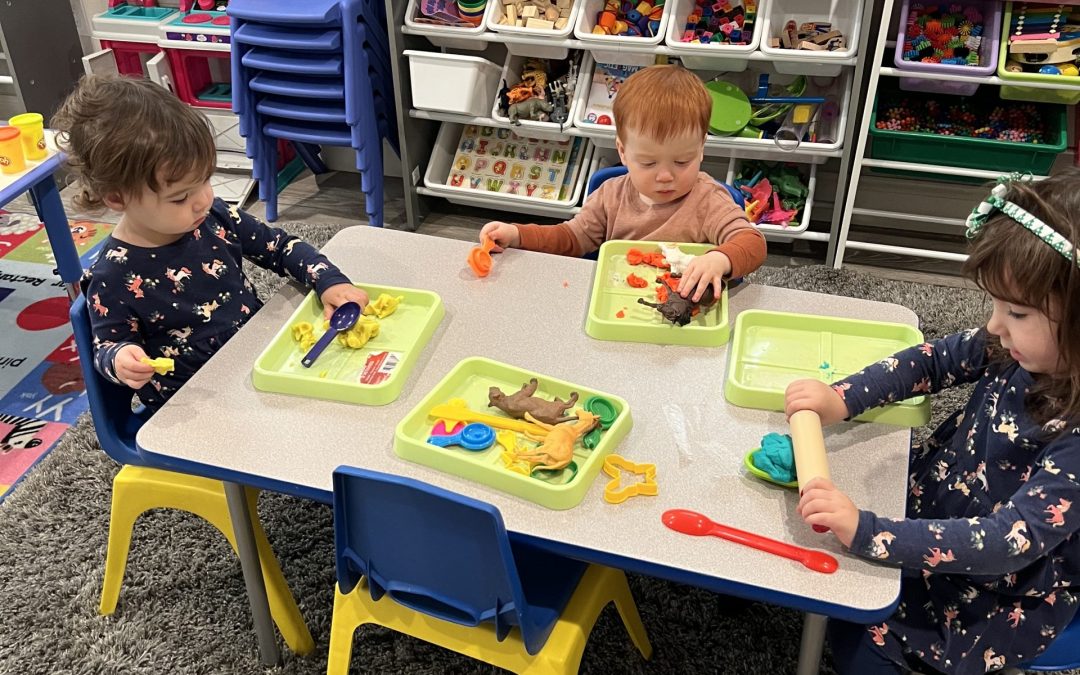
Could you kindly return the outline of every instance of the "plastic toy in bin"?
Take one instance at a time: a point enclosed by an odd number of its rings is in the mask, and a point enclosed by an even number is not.
[[[566,28],[572,13],[573,0],[495,0],[504,3],[504,12],[499,22],[500,25],[504,25],[534,29],[562,30]]]
[[[833,29],[832,24],[826,21],[805,22],[799,25],[793,20],[788,20],[781,31],[780,35],[771,37],[769,43],[770,48],[815,51],[834,51],[844,49],[847,45],[843,33],[838,30]]]
[[[606,0],[603,10],[598,13],[592,33],[602,35],[614,35],[632,37],[647,36],[652,37],[658,34],[666,0],[642,0],[636,4],[627,0]]]
[[[985,28],[983,23],[985,19],[979,7],[972,5],[926,5],[914,2],[910,9],[905,29],[902,56],[904,61],[976,67],[980,65],[980,49]]]
[[[899,97],[881,96],[875,128],[896,131],[931,133],[946,136],[960,136],[1032,144],[1043,144],[1048,142],[1046,131],[1047,125],[1041,106],[1030,104],[1000,104],[991,106],[987,101],[963,98],[942,101],[910,95]]]
[[[1080,49],[1080,31],[1076,27],[1080,22],[1080,12],[1075,8],[1059,4],[1022,3],[1017,5],[1010,22],[1007,59],[1004,70],[1014,73],[1028,72],[1049,75],[1077,76],[1080,72],[1077,65],[1077,53]]]
[[[752,41],[757,9],[757,0],[746,0],[739,2],[732,0],[695,0],[685,20],[681,42],[697,44],[716,44],[747,45]]]
[[[777,163],[746,161],[742,166],[739,174],[734,181],[734,185],[745,193],[747,218],[756,224],[786,225],[797,219],[799,213],[805,205],[809,190],[800,172],[792,165]]]
[[[570,102],[574,96],[579,76],[580,52],[575,52],[567,59],[526,58],[519,76],[519,81],[512,85],[504,82],[499,94],[499,114],[510,119],[511,124],[519,125],[521,119],[559,123],[560,127],[568,121]]]

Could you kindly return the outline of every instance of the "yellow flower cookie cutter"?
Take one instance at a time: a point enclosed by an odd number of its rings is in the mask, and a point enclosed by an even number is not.
[[[604,472],[612,478],[605,487],[603,496],[606,501],[613,504],[619,504],[634,496],[656,496],[658,492],[658,486],[656,480],[656,465],[649,463],[635,463],[615,453],[605,458],[602,468]],[[622,471],[640,475],[642,480],[630,485],[622,486]]]

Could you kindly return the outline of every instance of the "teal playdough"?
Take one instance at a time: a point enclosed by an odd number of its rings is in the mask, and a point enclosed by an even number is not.
[[[796,480],[796,474],[792,442],[790,436],[776,433],[770,433],[762,438],[760,449],[751,454],[751,458],[755,467],[769,474],[773,480],[783,483],[790,483]]]

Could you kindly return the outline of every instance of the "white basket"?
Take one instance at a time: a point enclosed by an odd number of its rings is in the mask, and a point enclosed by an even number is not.
[[[486,14],[486,24],[488,29],[497,32],[534,38],[543,38],[547,44],[527,44],[510,41],[506,43],[507,50],[513,54],[543,58],[561,59],[566,57],[569,52],[567,41],[573,31],[583,0],[574,0],[567,24],[562,30],[550,30],[512,26],[499,24],[504,15],[504,7],[501,0],[489,0],[489,4],[493,5],[490,12]]]
[[[669,0],[667,10],[670,15],[666,36],[666,44],[680,59],[683,65],[690,69],[736,72],[747,69],[749,56],[758,49],[761,39],[763,26],[762,19],[769,10],[770,0],[759,0],[753,30],[753,37],[750,43],[746,45],[712,44],[698,44],[681,42],[686,20],[695,4],[695,0]]]
[[[574,113],[572,117],[573,125],[588,132],[594,144],[602,148],[615,148],[616,129],[614,124],[606,125],[589,122],[585,119],[588,102],[592,87],[592,82],[596,63],[594,59],[588,58],[588,68],[583,64],[575,97]]]
[[[581,162],[571,195],[563,200],[552,200],[534,197],[468,189],[446,185],[464,125],[453,123],[443,123],[440,127],[424,177],[424,184],[431,191],[457,204],[476,205],[505,210],[513,209],[517,205],[528,205],[549,210],[570,209],[579,203],[587,180],[593,171],[594,149],[588,139],[583,139]]]
[[[664,39],[671,14],[672,1],[665,4],[656,36],[628,36],[597,34],[592,33],[598,14],[604,8],[605,0],[584,0],[574,30],[575,37],[579,40],[591,43],[589,47],[594,53],[594,57],[601,62],[618,63],[626,63],[625,58],[633,54],[617,51],[621,45],[645,46],[660,44]],[[655,58],[651,55],[645,55],[650,60]],[[612,51],[605,51],[603,47],[608,47]]]
[[[419,0],[410,0],[405,15],[405,25],[415,32],[424,35],[433,45],[446,48],[469,50],[485,50],[488,45],[487,41],[476,39],[479,35],[485,32],[487,20],[492,11],[493,5],[498,4],[499,0],[489,0],[484,14],[484,20],[477,26],[473,27],[443,26],[415,21],[419,11]]]
[[[402,53],[409,58],[413,107],[421,109],[464,114],[474,116],[486,116],[490,110],[499,85],[499,77],[502,70],[498,65],[484,58],[436,52],[406,50]]]
[[[512,131],[520,135],[549,139],[560,139],[565,137],[565,129],[572,126],[578,103],[578,95],[581,87],[591,80],[591,74],[593,70],[593,61],[590,53],[584,52],[579,69],[578,81],[574,95],[569,102],[568,117],[566,122],[560,127],[559,123],[528,120],[520,120],[520,125],[512,126]],[[501,71],[498,86],[504,81],[509,85],[516,80],[524,62],[527,57],[508,53],[506,61]],[[506,124],[510,123],[509,117],[500,114],[498,96],[496,96],[490,108],[491,118]],[[590,78],[585,80],[586,76]]]
[[[824,76],[837,76],[844,66],[833,62],[850,58],[856,55],[862,16],[862,3],[856,0],[770,0],[761,29],[760,50],[765,54],[792,58],[799,56],[798,60],[778,60],[773,62],[778,72]],[[816,51],[776,48],[768,46],[770,38],[777,37],[789,19],[797,24],[826,21],[832,24],[833,29],[841,31],[847,45],[844,49],[832,51]]]
[[[817,164],[807,164],[799,162],[802,174],[807,178],[806,184],[808,189],[806,201],[799,215],[799,221],[791,223],[787,226],[774,224],[759,224],[755,225],[760,231],[771,234],[795,236],[804,232],[809,228],[816,186]],[[738,158],[731,158],[726,179],[728,184],[733,186],[743,160]]]

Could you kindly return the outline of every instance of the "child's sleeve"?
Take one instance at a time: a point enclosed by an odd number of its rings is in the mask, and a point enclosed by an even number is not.
[[[860,511],[858,528],[852,542],[851,551],[863,557],[909,569],[952,574],[1004,576],[1022,570],[1057,547],[1080,530],[1080,511],[1070,511],[1071,504],[1080,504],[1080,429],[1074,429],[1047,446],[1042,463],[1016,493],[989,516],[976,518],[924,519],[893,520],[879,517],[868,511]]]
[[[710,184],[711,197],[702,201],[703,207],[699,214],[706,240],[717,245],[715,251],[725,254],[731,263],[730,277],[735,278],[741,277],[758,269],[765,261],[767,253],[765,237],[747,218],[744,211],[731,198],[724,187]]]
[[[225,227],[232,230],[237,237],[245,258],[262,267],[283,276],[288,276],[314,289],[317,295],[321,295],[327,288],[339,284],[351,282],[341,271],[311,245],[279,228],[271,227],[237,207],[230,207],[217,198],[213,210]]]
[[[614,181],[606,181],[585,202],[580,212],[570,220],[553,226],[531,224],[517,225],[519,236],[519,248],[527,250],[578,257],[597,250],[605,240],[607,231],[607,216],[604,197],[605,191]]]
[[[110,288],[119,288],[122,281],[119,276],[106,273],[97,274],[88,269],[81,280],[80,285],[88,306],[93,340],[93,360],[95,369],[107,379],[117,385],[126,386],[116,375],[114,364],[117,353],[127,345],[142,345],[144,341],[141,331],[141,324],[136,314],[128,304],[113,300],[118,296],[110,292]]]
[[[985,372],[988,361],[985,329],[971,329],[901,351],[867,367],[854,375],[834,383],[832,387],[844,400],[850,417],[854,417],[869,409],[924,394],[931,394],[953,386],[977,381]]]

